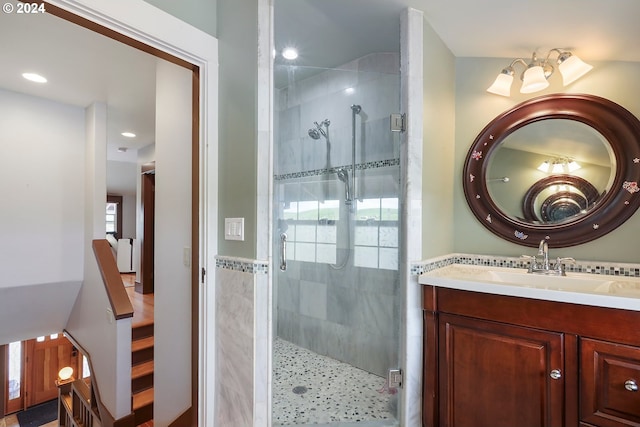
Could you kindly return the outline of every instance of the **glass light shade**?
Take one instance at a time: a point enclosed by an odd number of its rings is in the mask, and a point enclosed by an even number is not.
[[[64,381],[69,380],[73,375],[73,368],[67,366],[63,368],[59,371],[58,376],[59,380]]]
[[[569,162],[567,166],[570,173],[571,172],[575,171],[581,168],[581,166],[575,161],[573,160]]]
[[[544,89],[550,85],[546,78],[544,72],[543,67],[539,66],[532,66],[527,69],[524,73],[523,78],[523,83],[520,92],[523,93],[531,93],[539,91]]]
[[[550,171],[551,167],[550,162],[548,161],[544,161],[537,169],[541,171],[542,172],[547,173]]]
[[[499,95],[508,97],[510,94],[511,87],[513,80],[513,74],[507,73],[503,71],[497,77],[493,84],[486,91],[492,93]]]
[[[564,172],[564,166],[563,164],[558,162],[553,164],[551,172],[555,174],[559,174]]]
[[[563,85],[566,86],[570,84],[584,75],[594,67],[588,64],[587,64],[576,56],[569,53],[564,53],[558,60],[559,64],[558,68],[563,77]]]

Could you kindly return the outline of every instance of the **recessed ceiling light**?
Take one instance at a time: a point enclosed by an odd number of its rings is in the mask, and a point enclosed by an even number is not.
[[[128,138],[132,138],[136,137],[136,134],[135,134],[131,132],[122,132],[121,135]]]
[[[283,48],[282,55],[283,57],[288,60],[293,60],[297,58],[298,56],[298,52],[295,48],[289,47],[284,49]]]
[[[44,83],[48,82],[46,78],[38,74],[32,73],[23,73],[22,76],[26,79],[35,82],[40,83]]]

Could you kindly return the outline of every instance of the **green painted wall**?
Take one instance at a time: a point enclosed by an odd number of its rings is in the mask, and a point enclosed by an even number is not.
[[[455,63],[453,55],[425,20],[423,30],[423,121],[422,218],[422,255],[425,259],[452,252],[453,230],[453,190],[454,182],[451,170],[454,155],[455,115]]]
[[[149,3],[164,11],[215,37],[217,33],[216,0],[144,0]]]
[[[218,23],[217,27],[219,44],[219,208],[219,254],[254,259],[256,255],[257,163],[257,120],[256,111],[257,71],[258,11],[257,2],[249,0],[217,0]],[[245,241],[224,241],[224,217],[245,217]],[[260,159],[266,163],[269,159]]]

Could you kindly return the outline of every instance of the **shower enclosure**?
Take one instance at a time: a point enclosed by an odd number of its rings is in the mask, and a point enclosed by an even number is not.
[[[274,318],[273,397],[272,420],[274,426],[344,423],[357,422],[364,426],[397,426],[397,389],[387,381],[389,370],[398,368],[400,319],[399,235],[400,205],[400,135],[390,130],[390,114],[400,112],[399,54],[395,53],[371,54],[334,69],[306,69],[284,65],[275,65],[276,85],[275,94],[273,252],[277,257],[274,274]]]

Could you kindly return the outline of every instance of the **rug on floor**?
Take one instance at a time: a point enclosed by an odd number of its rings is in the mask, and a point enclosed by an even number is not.
[[[55,399],[30,408],[25,411],[21,411],[16,414],[20,427],[38,427],[53,421],[57,419],[58,403],[57,399]]]

